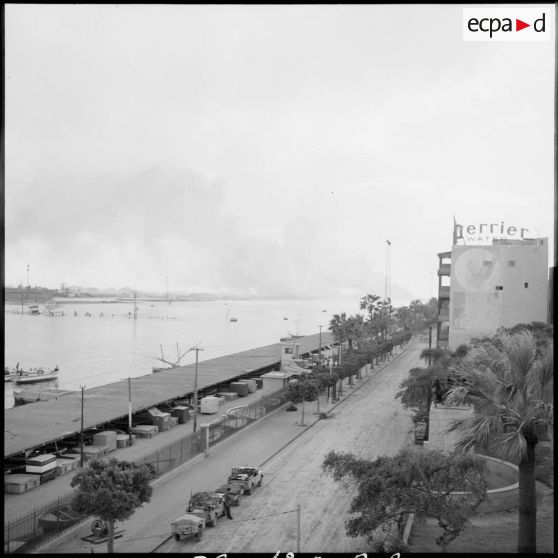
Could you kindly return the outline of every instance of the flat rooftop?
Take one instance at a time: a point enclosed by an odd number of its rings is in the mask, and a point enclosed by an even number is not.
[[[4,451],[5,458],[57,441],[80,432],[81,420],[81,392],[73,392],[48,401],[32,403],[5,410]],[[241,377],[279,363],[281,358],[281,342],[266,346],[204,361],[198,362],[198,392]],[[133,413],[193,394],[195,363],[134,378],[131,383]],[[128,379],[84,390],[84,431],[128,415]],[[319,350],[319,333],[299,338],[300,354]],[[333,341],[332,332],[321,332],[322,346]]]

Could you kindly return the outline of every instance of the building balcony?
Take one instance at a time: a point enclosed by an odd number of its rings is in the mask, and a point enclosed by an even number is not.
[[[439,287],[439,298],[449,298],[450,296],[450,287],[448,286],[441,286],[443,287]]]
[[[451,274],[451,264],[441,264],[439,267],[438,272],[438,276],[450,276]]]
[[[440,322],[449,322],[449,310],[445,310],[447,311],[440,311],[438,315],[437,321]]]

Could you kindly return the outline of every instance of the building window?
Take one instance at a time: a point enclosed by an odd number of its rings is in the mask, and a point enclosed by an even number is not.
[[[488,260],[484,260],[486,261],[483,261],[483,267],[489,267],[491,266],[493,262]]]
[[[524,288],[528,288],[528,282],[525,282],[524,284]]]
[[[293,349],[289,347],[286,347],[285,350],[285,354],[293,354]]]
[[[495,289],[497,290],[501,290],[499,291],[503,290],[503,286],[496,286]]]
[[[509,260],[508,262],[508,266],[511,267],[515,267],[515,261],[513,260]]]

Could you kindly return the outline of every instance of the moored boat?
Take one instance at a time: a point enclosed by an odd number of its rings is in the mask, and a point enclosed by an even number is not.
[[[13,381],[18,373],[22,370],[19,369],[19,363],[17,363],[15,368],[11,368],[7,366],[5,368],[5,382]]]
[[[13,368],[5,367],[5,382],[13,381],[15,378],[18,371],[16,371],[18,370]]]
[[[46,513],[38,518],[39,525],[45,533],[60,531],[76,523],[81,517],[81,516],[74,511],[69,505],[56,510]]]
[[[57,365],[54,369],[34,368],[27,370],[18,370],[13,380],[14,384],[24,384],[33,383],[51,380],[57,378],[59,369]]]

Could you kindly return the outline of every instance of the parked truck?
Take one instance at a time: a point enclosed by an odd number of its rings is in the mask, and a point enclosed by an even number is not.
[[[215,492],[224,495],[228,495],[229,499],[231,505],[236,506],[240,505],[240,497],[244,491],[243,487],[236,483],[229,483],[221,486],[215,490]]]
[[[263,475],[262,470],[258,467],[245,466],[243,467],[236,467],[232,468],[228,480],[229,483],[236,483],[242,486],[245,494],[251,494],[255,487],[261,486],[263,479]]]
[[[186,510],[186,514],[192,514],[201,518],[204,519],[206,526],[215,526],[217,523],[219,518],[226,515],[226,511],[224,501],[224,495],[222,494],[211,492],[198,492],[191,497]]]
[[[201,540],[205,526],[205,520],[197,515],[191,514],[186,514],[176,519],[175,519],[171,525],[173,534],[176,541],[178,541],[182,538],[193,538],[198,541]]]

